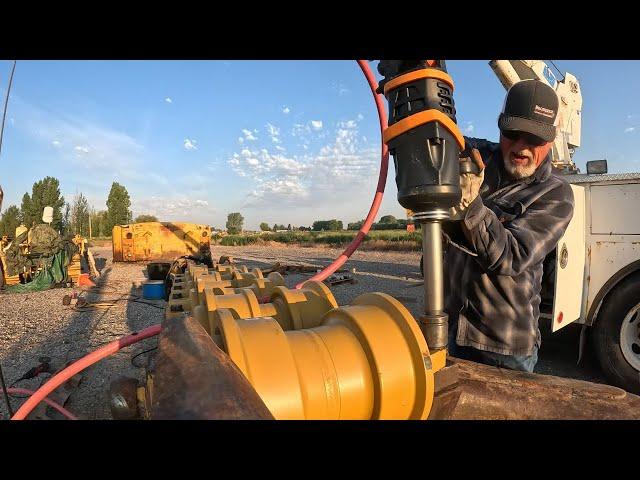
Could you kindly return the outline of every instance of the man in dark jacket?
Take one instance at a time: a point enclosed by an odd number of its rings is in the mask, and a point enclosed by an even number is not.
[[[449,317],[449,353],[453,356],[516,370],[533,371],[541,341],[538,323],[543,262],[547,254],[553,251],[573,216],[573,195],[570,185],[552,172],[550,151],[556,135],[558,97],[552,88],[537,80],[526,80],[516,84],[509,90],[498,123],[500,134],[500,144],[467,138],[469,156],[483,169],[479,175],[461,174],[462,200],[455,213],[460,222],[452,222],[446,227],[445,278],[445,307]]]

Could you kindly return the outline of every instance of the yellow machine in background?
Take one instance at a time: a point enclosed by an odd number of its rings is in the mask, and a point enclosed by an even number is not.
[[[113,262],[128,262],[158,260],[164,259],[172,260],[179,256],[195,254],[203,250],[209,250],[210,244],[211,230],[209,226],[190,223],[152,222],[140,223],[114,226],[112,233],[113,255]]]

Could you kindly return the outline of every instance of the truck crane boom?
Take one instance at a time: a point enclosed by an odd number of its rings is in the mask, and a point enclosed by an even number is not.
[[[558,127],[558,133],[552,149],[552,163],[555,168],[560,170],[564,173],[580,173],[572,159],[576,149],[580,146],[582,97],[579,83],[576,77],[570,73],[565,73],[563,79],[558,81],[548,65],[543,60],[491,60],[489,64],[504,87],[508,90],[513,84],[526,79],[537,79],[554,88],[559,98]]]

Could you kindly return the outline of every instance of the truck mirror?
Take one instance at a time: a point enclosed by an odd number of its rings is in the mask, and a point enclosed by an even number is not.
[[[606,159],[604,160],[600,160],[588,161],[586,164],[587,174],[605,174],[608,172],[607,161]]]

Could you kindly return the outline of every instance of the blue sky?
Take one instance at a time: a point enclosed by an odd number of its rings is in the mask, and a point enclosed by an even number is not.
[[[81,191],[96,210],[103,210],[112,181],[118,181],[129,190],[134,214],[154,214],[162,221],[196,221],[224,228],[228,212],[240,211],[245,218],[245,228],[257,229],[260,222],[309,226],[314,220],[336,218],[346,223],[364,219],[377,183],[380,142],[375,104],[356,61],[315,61],[18,61],[9,104],[0,164],[0,182],[5,192],[4,208],[17,203],[34,182],[48,175],[58,177],[66,201]],[[556,66],[575,75],[581,83],[583,98],[582,144],[573,158],[583,172],[586,160],[607,158],[610,172],[640,171],[640,61],[581,61],[557,60]],[[497,140],[496,120],[505,92],[485,60],[450,60],[447,67],[456,84],[455,97],[459,124],[466,135]],[[397,190],[391,165],[384,199],[379,215],[405,216],[396,199]],[[0,60],[0,89],[4,98],[12,62]]]

